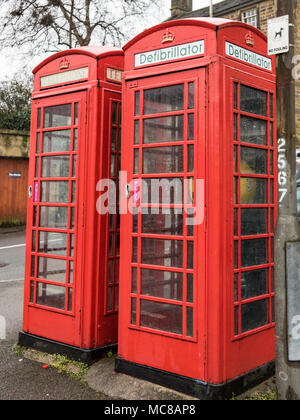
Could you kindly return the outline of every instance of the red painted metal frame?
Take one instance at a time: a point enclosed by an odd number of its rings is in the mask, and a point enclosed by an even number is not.
[[[28,217],[23,332],[84,349],[94,349],[117,342],[117,313],[106,313],[105,298],[107,289],[106,266],[107,256],[105,252],[108,235],[107,217],[97,213],[96,206],[98,195],[96,188],[99,179],[109,178],[109,152],[108,148],[111,120],[110,104],[113,99],[119,105],[121,97],[121,84],[106,80],[106,67],[123,70],[123,52],[118,49],[110,49],[103,47],[87,47],[62,52],[49,57],[34,70],[34,86],[32,112],[29,186],[42,179],[35,172],[35,158],[43,154],[36,155],[36,132],[56,131],[58,128],[37,130],[37,121],[38,109],[70,103],[79,103],[80,110],[78,126],[78,153],[76,178],[77,182],[76,202],[71,204],[71,191],[69,191],[69,207],[76,209],[76,229],[48,229],[32,226],[34,206],[39,206],[40,202],[34,203],[34,197],[28,200]],[[65,284],[66,288],[74,289],[72,308],[67,306],[62,310],[36,304],[36,292],[30,297],[30,284],[37,281],[37,263],[35,267],[35,274],[31,277],[32,231],[44,231],[73,233],[76,235],[74,255],[67,259],[74,262],[73,285]],[[89,66],[89,80],[71,82],[40,89],[40,77],[60,72],[60,64],[62,60],[68,63],[68,71]],[[46,156],[69,155],[68,153],[51,153]],[[46,180],[65,180],[60,178],[51,178]],[[53,258],[60,261],[63,257],[58,256]],[[44,256],[36,252],[32,255]],[[66,204],[58,204],[60,208]],[[47,279],[45,283],[53,283]],[[39,211],[36,218],[39,220]]]
[[[233,90],[234,82],[259,89],[273,94],[273,105],[276,101],[275,59],[271,57],[272,71],[264,70],[236,59],[229,58],[225,53],[225,41],[267,57],[266,37],[257,29],[245,24],[221,19],[203,19],[199,18],[167,22],[150,29],[139,35],[125,46],[125,68],[123,92],[123,110],[122,169],[129,172],[129,183],[133,177],[133,152],[128,156],[128,150],[142,148],[134,145],[134,121],[144,117],[134,117],[134,91],[180,83],[186,78],[199,79],[199,87],[195,145],[198,150],[195,150],[195,177],[205,179],[205,219],[203,224],[197,228],[195,235],[196,246],[194,260],[197,265],[196,291],[194,304],[197,320],[197,330],[192,340],[184,335],[180,336],[139,326],[139,308],[136,326],[131,323],[131,298],[140,298],[140,288],[133,294],[131,288],[131,267],[141,267],[141,260],[132,265],[132,237],[138,237],[139,248],[142,235],[140,231],[136,234],[132,233],[132,215],[121,215],[121,257],[119,339],[119,357],[123,360],[192,378],[213,384],[221,384],[274,360],[274,322],[244,334],[234,335],[234,306],[240,307],[244,302],[234,300],[234,273],[242,271],[234,269],[234,239],[242,240],[240,236],[234,238],[234,209],[242,206],[234,204],[233,180],[235,175],[233,171],[233,158],[234,144],[239,146],[240,142],[233,142],[233,113],[240,115],[242,111],[233,109]],[[143,68],[134,68],[135,54],[164,48],[160,41],[168,28],[175,36],[175,41],[167,47],[205,39],[205,56],[201,58],[192,58],[179,61],[150,65]],[[270,202],[270,191],[265,207],[269,212],[274,208],[274,227],[277,215],[276,143],[274,130],[274,146],[258,147],[268,151],[268,167],[273,152],[273,174],[259,175],[250,174],[251,177],[268,179],[268,189],[273,179],[274,204]],[[266,296],[271,302],[274,294],[271,288],[271,277],[272,260],[268,259],[266,266],[269,270],[269,290]],[[268,233],[256,237],[268,237],[269,255],[273,233],[268,220]],[[275,105],[272,119],[269,115],[264,119],[275,124]],[[251,34],[254,46],[246,43]],[[252,301],[264,298],[260,295]],[[162,299],[146,297],[154,301]],[[269,315],[271,320],[271,304]],[[162,270],[167,268],[157,267]]]

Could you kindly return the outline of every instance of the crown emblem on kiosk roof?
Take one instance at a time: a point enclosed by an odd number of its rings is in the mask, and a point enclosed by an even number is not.
[[[245,37],[246,44],[253,47],[255,45],[255,41],[253,36],[251,32],[248,32]]]
[[[60,61],[59,66],[60,70],[68,69],[70,66],[70,62],[65,58],[64,58]]]
[[[175,39],[175,35],[176,34],[172,33],[168,28],[164,34],[163,34],[161,42],[163,44],[170,42],[173,42]]]

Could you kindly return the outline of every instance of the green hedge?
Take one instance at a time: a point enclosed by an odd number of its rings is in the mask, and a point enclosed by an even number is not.
[[[30,129],[30,122],[31,114],[30,109],[24,109],[26,110],[16,112],[8,113],[2,112],[0,110],[0,129],[16,130],[23,131],[29,131]]]

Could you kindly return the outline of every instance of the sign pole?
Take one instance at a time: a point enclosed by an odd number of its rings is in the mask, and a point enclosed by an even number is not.
[[[213,0],[210,0],[210,6],[209,10],[210,14],[210,17],[213,17]]]
[[[276,331],[275,335],[276,349],[276,379],[278,400],[300,400],[300,353],[296,354],[295,350],[299,349],[300,329],[300,300],[290,299],[300,286],[300,278],[299,274],[300,266],[300,233],[296,210],[296,124],[295,81],[292,76],[292,65],[294,54],[294,32],[293,25],[296,14],[297,0],[277,0],[277,17],[289,15],[291,29],[289,51],[277,56],[277,103],[278,165],[278,190],[279,210],[275,236],[275,309]],[[279,26],[275,34],[282,30]]]

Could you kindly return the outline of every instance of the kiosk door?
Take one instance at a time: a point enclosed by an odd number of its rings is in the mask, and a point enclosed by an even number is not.
[[[80,284],[80,263],[78,259],[80,255],[80,239],[82,224],[82,202],[79,172],[83,170],[84,154],[84,126],[86,99],[86,92],[54,97],[35,101],[33,105],[33,130],[34,136],[31,140],[31,160],[29,180],[28,229],[26,260],[26,290],[25,297],[29,302],[29,306],[25,311],[24,318],[26,327],[26,320],[31,318],[30,327],[30,333],[56,339],[72,345],[78,345],[79,338],[74,341],[76,316],[78,312],[76,298]]]
[[[128,213],[121,222],[121,273],[126,273],[126,291],[121,287],[120,306],[126,300],[126,314],[120,311],[120,317],[128,320],[128,339],[122,341],[119,353],[121,357],[139,363],[152,365],[153,354],[160,352],[161,365],[155,367],[167,370],[176,368],[177,373],[193,376],[202,369],[203,365],[199,360],[199,353],[203,357],[203,351],[197,350],[197,342],[204,349],[203,337],[205,278],[205,235],[203,219],[205,166],[205,68],[126,82],[126,119],[125,148],[123,152],[123,170],[126,170],[131,184],[127,186]],[[176,363],[169,367],[169,361],[175,359]],[[190,354],[183,358],[183,352]]]

